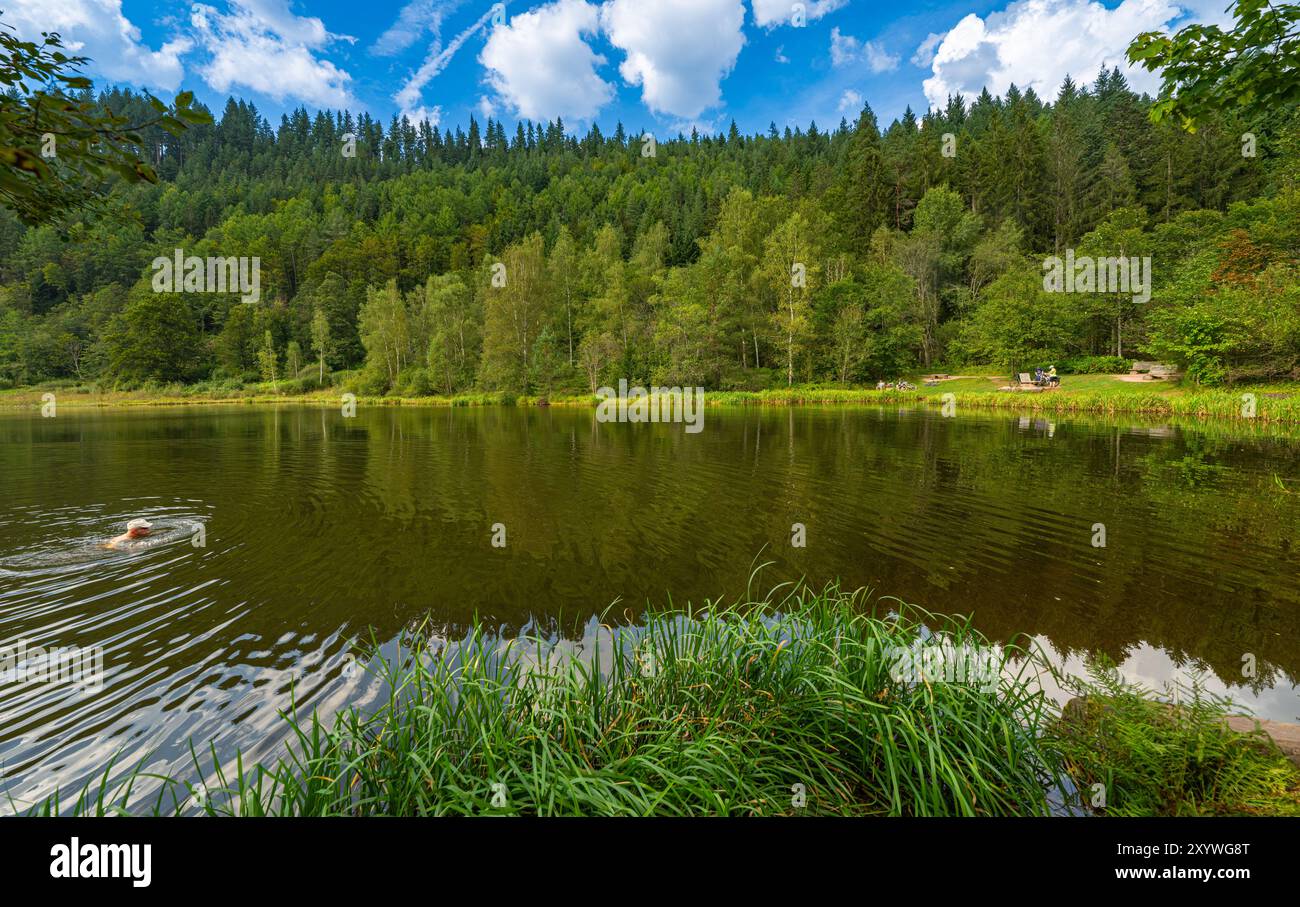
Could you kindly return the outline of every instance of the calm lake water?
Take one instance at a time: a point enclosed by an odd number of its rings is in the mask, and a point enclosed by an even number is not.
[[[1027,633],[1073,669],[1089,654],[1106,654],[1151,685],[1193,668],[1265,717],[1297,721],[1300,668],[1300,440],[1264,429],[965,413],[956,418],[896,409],[709,409],[699,435],[675,425],[597,424],[593,409],[362,408],[348,420],[337,409],[232,407],[98,411],[62,408],[53,420],[31,413],[0,414],[0,646],[101,648],[103,688],[0,679],[0,797],[25,801],[98,772],[110,758],[185,772],[189,737],[257,757],[272,753],[284,730],[279,714],[294,688],[300,706],[329,711],[379,695],[365,672],[344,671],[352,640],[391,643],[402,630],[428,617],[453,635],[476,615],[510,635],[532,620],[572,638],[614,601],[608,622],[631,622],[646,605],[743,596],[757,560],[773,562],[753,585],[757,593],[789,578],[869,587],[939,612],[966,614],[996,641]],[[159,529],[150,547],[118,552],[97,547],[135,516],[147,516]],[[806,526],[806,548],[791,547],[793,523]],[[494,523],[505,526],[505,548],[492,547]],[[1243,655],[1254,656],[1256,677],[1243,679]],[[1106,547],[1094,547],[1097,523],[1105,526]]]

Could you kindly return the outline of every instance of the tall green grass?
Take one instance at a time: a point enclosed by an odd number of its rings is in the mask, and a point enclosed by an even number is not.
[[[1147,391],[1074,391],[1062,390],[1040,393],[994,392],[956,393],[955,402],[958,407],[984,408],[1055,413],[1116,414],[1137,414],[1222,419],[1262,424],[1300,422],[1300,392],[1283,397],[1269,397],[1267,393],[1243,389],[1239,391],[1217,390],[1175,393],[1162,393]],[[1254,414],[1247,416],[1242,394],[1255,393]],[[932,405],[939,405],[937,400],[926,400]]]
[[[1046,665],[1037,652],[993,648],[963,620],[935,616],[891,600],[827,588],[817,593],[800,586],[744,604],[652,613],[637,627],[604,627],[579,649],[536,634],[501,640],[476,627],[457,642],[413,630],[394,656],[371,660],[388,695],[370,711],[350,707],[330,720],[290,712],[292,736],[281,757],[267,764],[223,763],[212,746],[203,758],[192,750],[192,777],[162,777],[138,767],[116,782],[112,764],[74,797],[53,796],[26,812],[33,815],[192,814],[255,816],[384,816],[495,815],[572,816],[763,816],[784,815],[913,816],[1043,815],[1092,808],[1093,784],[1106,785],[1106,815],[1300,814],[1300,774],[1265,736],[1236,733],[1222,723],[1230,704],[1196,689],[1173,707],[1105,672],[1095,681],[1059,678],[1084,698],[1062,715],[1034,680]],[[939,643],[996,652],[1002,671],[991,683],[952,682],[932,673],[919,684],[897,672],[899,650]]]
[[[1074,802],[1083,809],[1110,816],[1166,816],[1247,815],[1300,816],[1300,769],[1290,762],[1262,730],[1248,735],[1231,729],[1223,719],[1233,706],[1227,698],[1210,694],[1200,682],[1173,684],[1161,698],[1141,686],[1124,681],[1112,665],[1096,665],[1088,678],[1068,678],[1066,686],[1079,696],[1066,707],[1063,719],[1053,725],[1044,739],[1082,795]]]
[[[891,677],[890,647],[907,646],[937,630],[955,645],[985,643],[968,625],[903,609],[902,615],[873,617],[864,595],[829,589],[817,594],[804,590],[730,609],[666,612],[652,615],[640,627],[611,631],[580,657],[563,657],[544,639],[495,640],[476,629],[456,645],[430,650],[428,637],[418,633],[397,659],[377,661],[390,695],[373,713],[349,709],[327,724],[315,716],[291,717],[296,733],[287,755],[274,764],[209,769],[204,812],[231,815],[881,815],[1042,815],[1052,777],[1034,741],[1051,714],[1043,696],[1017,677],[1005,677],[991,689],[960,683],[909,684]],[[132,809],[125,784],[112,796],[90,790],[60,808],[73,814]],[[166,790],[149,808],[162,813],[193,810],[190,782],[165,778]]]
[[[712,406],[871,405],[940,406],[951,392],[958,407],[1070,414],[1138,414],[1273,424],[1300,423],[1300,386],[1288,384],[1228,389],[1194,389],[1171,383],[1152,385],[1122,382],[1109,375],[1066,376],[1063,388],[1046,392],[999,391],[988,378],[957,379],[912,391],[903,391],[809,385],[758,391],[706,391],[705,404]],[[73,406],[175,405],[209,403],[295,403],[336,405],[340,394],[350,388],[346,379],[341,387],[310,389],[286,382],[274,393],[270,385],[235,386],[217,383],[88,394],[85,388],[64,389],[73,396],[62,403]],[[522,396],[500,390],[414,397],[357,395],[360,404],[383,406],[536,406],[595,407],[599,399],[595,394],[567,392],[548,396]],[[40,389],[0,390],[0,407],[38,408],[41,404]],[[1255,396],[1255,415],[1245,416],[1243,393]]]
[[[1230,420],[1257,423],[1300,423],[1300,390],[1268,388],[1187,391],[1170,387],[1160,391],[1112,381],[1111,386],[1076,390],[1067,388],[1043,392],[962,390],[955,386],[920,387],[917,391],[876,391],[872,389],[800,388],[752,392],[712,392],[705,395],[708,405],[736,406],[841,405],[885,404],[941,407],[948,392],[958,408],[1005,410],[1070,414],[1136,414]],[[1254,416],[1246,416],[1242,394],[1254,394]]]

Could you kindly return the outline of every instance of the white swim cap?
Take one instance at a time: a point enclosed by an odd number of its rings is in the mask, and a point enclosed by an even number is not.
[[[137,529],[148,529],[152,528],[152,524],[147,520],[143,518],[138,518],[130,521],[127,525],[127,530],[130,531]]]

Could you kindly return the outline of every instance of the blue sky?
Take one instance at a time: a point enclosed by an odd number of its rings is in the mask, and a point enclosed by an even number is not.
[[[427,118],[447,127],[490,115],[506,120],[563,118],[571,130],[597,123],[606,131],[620,120],[631,130],[723,130],[733,118],[747,134],[776,125],[834,127],[843,115],[852,122],[865,100],[885,124],[911,106],[919,112],[955,92],[1002,91],[1013,82],[1051,98],[1065,73],[1090,81],[1101,66],[1120,65],[1139,89],[1155,90],[1154,76],[1125,67],[1123,55],[1129,39],[1140,31],[1176,28],[1190,20],[1223,22],[1227,0],[986,0],[881,3],[877,0],[516,0],[497,6],[487,0],[215,0],[181,4],[162,0],[7,0],[3,19],[27,39],[57,29],[78,53],[94,58],[87,71],[99,81],[134,85],[167,96],[184,86],[218,110],[230,94],[251,99],[272,122],[296,106],[363,109],[386,119],[395,112]]]

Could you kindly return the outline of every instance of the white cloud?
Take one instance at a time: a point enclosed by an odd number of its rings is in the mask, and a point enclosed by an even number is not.
[[[1019,0],[983,19],[970,13],[936,43],[927,38],[913,59],[931,67],[932,76],[924,81],[924,90],[931,106],[942,106],[951,94],[977,95],[985,86],[994,94],[1004,93],[1012,82],[1023,89],[1031,87],[1044,99],[1053,99],[1067,73],[1078,83],[1092,82],[1103,68],[1119,67],[1135,91],[1156,91],[1159,77],[1141,68],[1128,66],[1125,54],[1132,37],[1142,32],[1178,26],[1188,12],[1173,0],[1125,0],[1112,10],[1089,0]],[[1189,0],[1190,12],[1199,21],[1222,21],[1211,10],[1223,0]]]
[[[441,33],[441,27],[446,17],[463,5],[463,0],[410,0],[400,11],[398,17],[380,36],[369,49],[378,56],[393,56],[407,49],[427,33],[432,35],[436,45]]]
[[[913,54],[910,61],[913,65],[922,68],[930,67],[934,59],[938,47],[944,38],[944,34],[930,33]]]
[[[499,98],[524,119],[543,120],[559,117],[582,120],[590,119],[614,96],[614,88],[595,72],[607,60],[592,50],[582,36],[597,33],[599,22],[599,8],[582,0],[556,0],[494,27],[478,59],[488,71],[487,80]]]
[[[863,96],[858,92],[852,89],[847,89],[842,94],[837,106],[837,111],[846,115],[850,113],[856,114],[861,111],[863,104]]]
[[[209,60],[198,68],[208,85],[219,91],[226,92],[239,85],[280,101],[288,98],[323,107],[345,107],[353,103],[348,87],[351,75],[316,54],[335,40],[353,41],[349,36],[329,34],[320,18],[295,16],[288,8],[288,0],[232,0],[226,14],[205,3],[192,5],[190,21],[200,47],[209,53]]]
[[[833,65],[837,67],[845,66],[858,59],[861,52],[862,44],[858,39],[850,35],[843,34],[837,26],[832,29],[831,36],[831,45],[830,52]]]
[[[869,41],[864,44],[864,54],[868,65],[873,73],[881,73],[896,70],[900,59],[899,55],[888,53],[879,42]]]
[[[467,40],[475,34],[483,30],[494,14],[494,9],[489,9],[478,20],[458,34],[444,47],[436,37],[429,49],[425,60],[417,71],[412,74],[393,97],[403,113],[413,119],[416,112],[425,109],[421,102],[421,93],[425,85],[442,72]]]
[[[872,72],[877,74],[897,69],[900,58],[899,54],[890,54],[881,43],[876,41],[861,41],[854,36],[843,34],[836,26],[831,33],[831,45],[830,50],[832,65],[838,68],[845,67],[864,60]]]
[[[1234,24],[1234,18],[1231,11],[1231,5],[1223,0],[1182,0],[1181,5],[1187,12],[1186,20],[1175,24],[1174,29],[1180,28],[1188,22],[1193,21],[1203,24],[1224,27]]]
[[[671,137],[676,137],[678,134],[689,137],[693,131],[698,132],[701,136],[718,135],[725,135],[729,127],[730,120],[723,111],[712,117],[674,120],[665,124],[662,129],[646,130],[661,140]]]
[[[141,31],[122,13],[121,0],[9,0],[3,4],[5,20],[23,40],[40,42],[41,31],[60,33],[68,55],[84,56],[92,59],[85,71],[116,81],[167,91],[179,89],[184,72],[181,56],[192,48],[192,41],[183,37],[176,37],[155,50],[141,42]]]
[[[427,120],[431,126],[439,126],[441,119],[441,106],[436,105],[430,108],[422,106],[402,110],[400,115],[405,117],[413,124],[418,124],[419,122]]]
[[[805,21],[812,22],[847,5],[850,0],[804,0],[798,3],[794,0],[752,0],[753,15],[756,25],[766,28],[791,24],[796,5],[804,7]]]
[[[775,58],[776,63],[787,64],[791,61],[787,56],[784,55],[784,45],[780,45],[776,50],[774,59]]]
[[[743,27],[745,10],[740,0],[610,0],[601,8],[601,21],[612,44],[627,53],[619,71],[629,84],[642,86],[642,100],[652,111],[690,120],[721,102],[721,80],[729,74],[745,41]]]
[[[304,17],[295,15],[289,8],[291,0],[232,0],[229,4],[231,12],[241,9],[262,29],[273,33],[286,41],[312,47],[322,46],[331,38],[342,38],[349,41],[354,40],[348,36],[333,35],[327,31],[322,20],[316,17]]]

